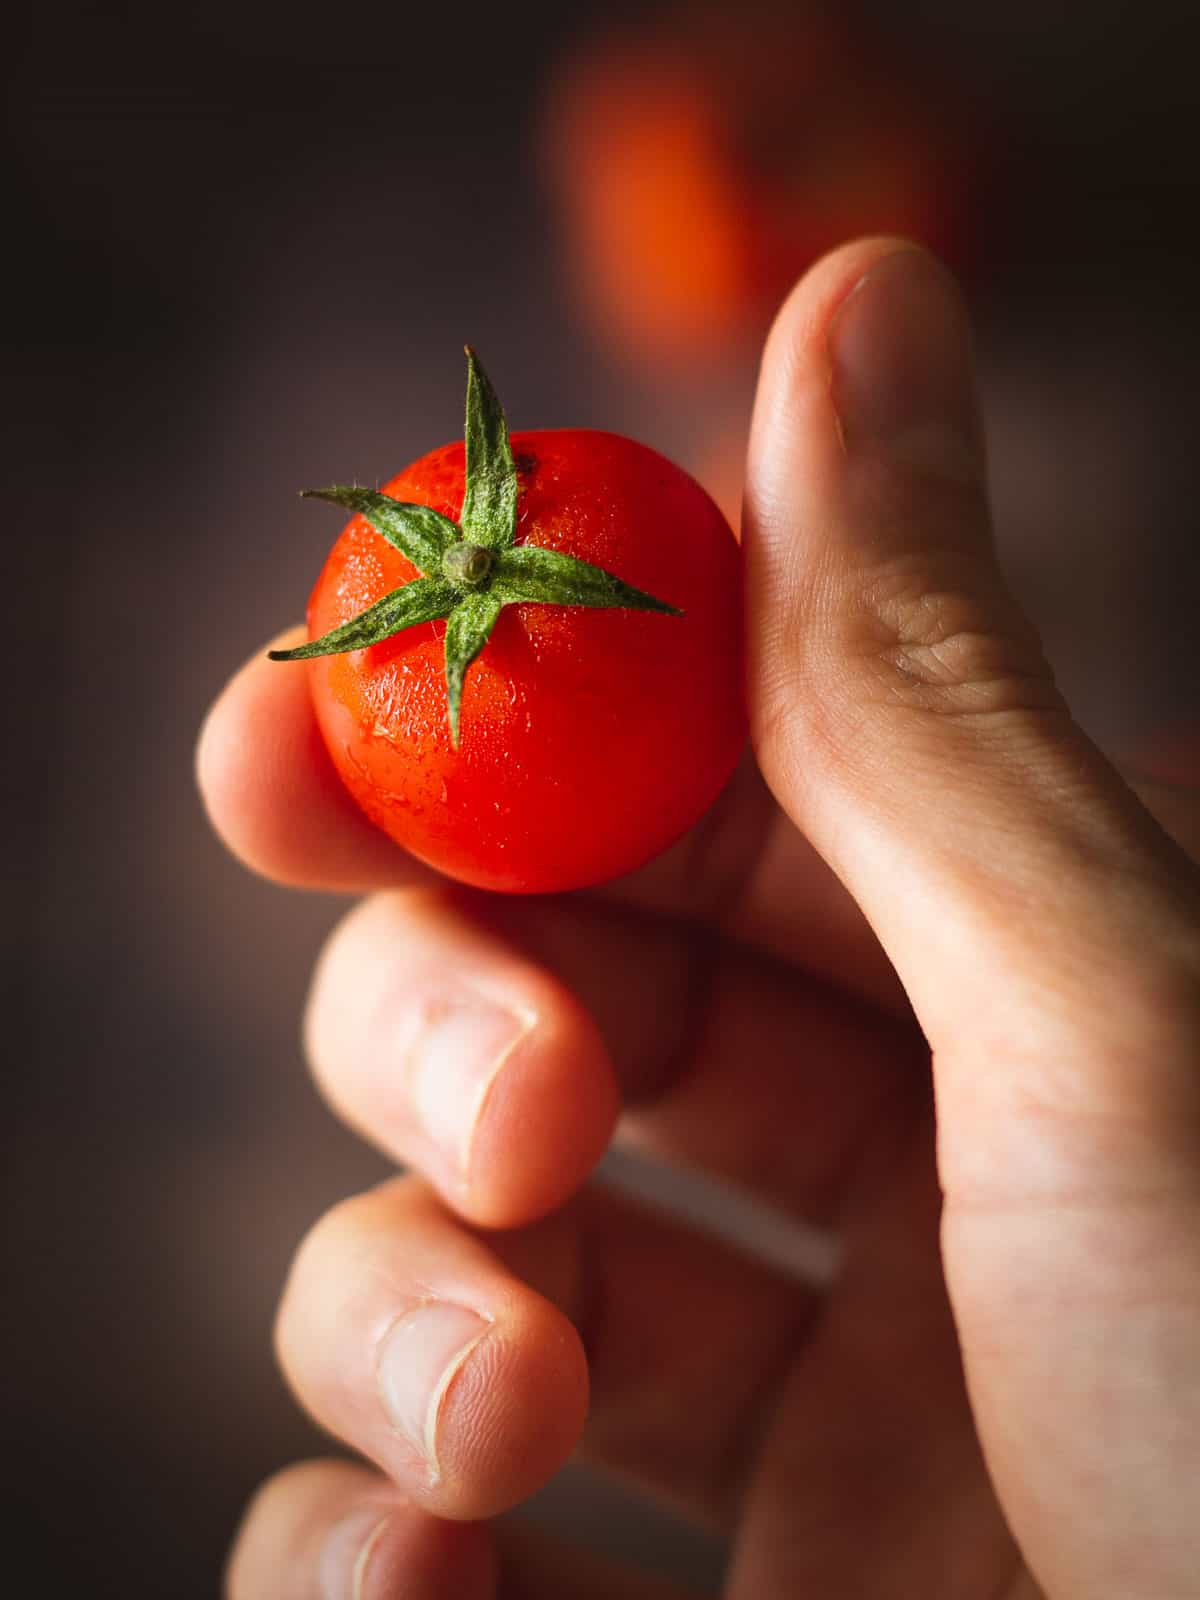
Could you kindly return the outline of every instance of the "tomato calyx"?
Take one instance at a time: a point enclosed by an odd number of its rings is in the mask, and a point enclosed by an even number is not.
[[[463,540],[450,546],[442,560],[442,575],[450,582],[464,588],[475,590],[483,587],[492,572],[494,560],[488,548]]]
[[[445,619],[445,668],[448,718],[453,745],[458,746],[462,691],[466,673],[483,648],[504,605],[524,602],[596,608],[625,608],[681,616],[679,608],[631,586],[608,571],[560,551],[515,541],[519,484],[505,415],[496,391],[469,346],[465,433],[466,465],[463,503],[458,523],[430,507],[392,499],[378,491],[351,484],[302,491],[303,497],[328,501],[360,515],[422,573],[421,577],[396,589],[344,624],[299,647],[268,653],[272,660],[308,659],[366,648],[416,624]]]

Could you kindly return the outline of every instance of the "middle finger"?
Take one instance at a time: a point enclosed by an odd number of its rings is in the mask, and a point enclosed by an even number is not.
[[[812,1221],[828,1221],[867,1144],[908,1126],[925,1085],[914,1037],[904,1026],[773,961],[667,921],[639,916],[579,898],[508,901],[437,888],[381,895],[355,909],[335,933],[318,968],[308,1015],[308,1045],[318,1079],[337,1111],[390,1154],[422,1171],[461,1215],[488,1226],[516,1226],[556,1206],[577,1188],[608,1144],[620,1104],[632,1108],[626,1132],[667,1158],[697,1166]]]

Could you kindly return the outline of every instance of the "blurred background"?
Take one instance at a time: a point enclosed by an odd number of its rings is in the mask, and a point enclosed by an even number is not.
[[[1005,0],[649,6],[519,4],[462,14],[406,6],[48,0],[10,12],[5,336],[9,677],[7,984],[14,1032],[2,1133],[5,1365],[0,1408],[15,1534],[45,1595],[212,1597],[241,1503],[270,1470],[325,1446],[295,1410],[272,1366],[269,1325],[290,1251],[321,1209],[387,1170],[322,1110],[299,1059],[298,1017],[311,960],[341,906],[253,881],[210,838],[192,787],[191,749],[204,708],[229,673],[302,606],[338,522],[294,495],[309,481],[380,481],[460,427],[463,339],[480,346],[516,426],[597,425],[632,433],[684,461],[735,517],[756,351],[778,298],[818,252],[864,230],[902,230],[934,244],[962,275],[977,319],[1001,548],[1079,713],[1101,742],[1167,775],[1197,776],[1197,438],[1193,390],[1200,340],[1194,66],[1200,23],[1188,4]],[[721,1551],[597,1485],[568,1481],[550,1489],[538,1512],[711,1587]]]

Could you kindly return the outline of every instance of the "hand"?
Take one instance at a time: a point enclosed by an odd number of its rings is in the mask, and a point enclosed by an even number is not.
[[[286,881],[379,892],[346,919],[320,962],[307,1035],[317,1077],[337,1112],[417,1172],[346,1202],[319,1223],[298,1252],[278,1320],[283,1369],[313,1416],[382,1469],[326,1461],[282,1473],[254,1501],[231,1560],[231,1600],[664,1596],[674,1590],[485,1522],[538,1487],[574,1448],[734,1539],[727,1593],[736,1600],[835,1595],[995,1600],[1185,1600],[1200,1570],[1200,893],[1192,864],[1069,718],[1032,631],[1004,589],[991,549],[965,317],[952,283],[922,252],[880,239],[841,249],[811,271],[782,312],[766,349],[745,496],[756,758],[696,835],[637,877],[590,896],[501,901],[431,882],[361,818],[337,785],[314,730],[302,675],[255,661],[227,688],[201,740],[200,779],[218,829],[250,865]],[[787,1213],[837,1228],[841,1268],[825,1293],[584,1180],[620,1115],[620,1138],[734,1182]]]

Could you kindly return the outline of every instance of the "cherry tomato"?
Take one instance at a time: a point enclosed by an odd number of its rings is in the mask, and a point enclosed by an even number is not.
[[[528,546],[574,558],[656,609],[633,609],[624,598],[580,604],[506,602],[462,677],[456,731],[448,714],[447,620],[418,621],[366,647],[316,656],[309,665],[316,716],[338,773],[365,813],[404,848],[447,875],[479,887],[510,892],[556,891],[591,885],[628,872],[663,850],[703,816],[728,779],[744,744],[740,552],[727,521],[696,481],[652,449],[610,432],[567,429],[518,433],[510,438],[516,503],[510,539],[514,562]],[[310,652],[360,614],[428,575],[359,513],[338,537],[313,590],[308,613]],[[466,523],[467,451],[458,441],[428,453],[385,484],[382,497]],[[499,586],[507,557],[466,543],[445,560],[452,575],[496,559]],[[328,491],[344,505],[362,491]]]
[[[999,203],[977,105],[968,105],[930,62],[920,74],[855,26],[851,8],[779,6],[775,0],[744,0],[739,6],[690,0],[648,19],[607,24],[561,65],[540,134],[580,307],[605,340],[657,380],[668,369],[710,373],[716,359],[757,354],[768,323],[793,282],[825,251],[860,234],[895,232],[919,239],[962,268],[982,220],[979,196],[986,193],[988,217]]]

